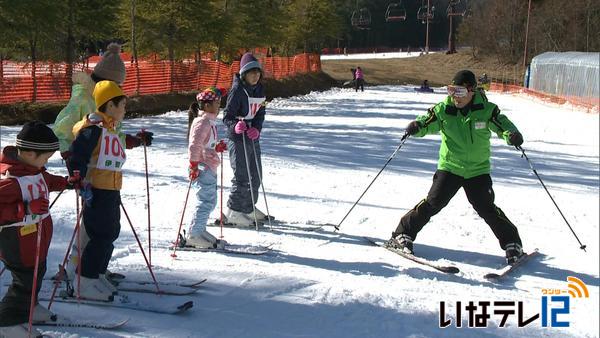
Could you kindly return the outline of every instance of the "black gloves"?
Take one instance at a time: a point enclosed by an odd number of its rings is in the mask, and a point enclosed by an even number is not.
[[[144,145],[149,146],[152,144],[153,137],[153,134],[154,133],[143,130],[136,134],[137,137],[140,138],[142,144],[146,144]]]
[[[522,145],[524,140],[523,141],[523,136],[518,132],[511,132],[509,135],[509,144],[517,147]]]
[[[414,135],[419,132],[420,128],[420,126],[418,122],[416,121],[411,121],[407,126],[405,130],[408,135]]]

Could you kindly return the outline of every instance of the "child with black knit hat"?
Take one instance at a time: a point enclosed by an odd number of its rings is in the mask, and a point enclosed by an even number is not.
[[[79,184],[77,178],[68,178],[49,174],[44,167],[48,160],[59,148],[59,141],[51,129],[42,122],[34,121],[25,124],[17,136],[16,146],[8,146],[3,149],[0,160],[0,258],[12,275],[12,282],[0,304],[0,337],[28,337],[28,321],[29,317],[36,257],[38,232],[41,238],[39,250],[39,264],[35,297],[36,299],[46,270],[46,259],[53,231],[53,225],[49,210],[49,191],[61,191]],[[56,316],[36,302],[34,309],[33,322],[46,322],[56,320]]]

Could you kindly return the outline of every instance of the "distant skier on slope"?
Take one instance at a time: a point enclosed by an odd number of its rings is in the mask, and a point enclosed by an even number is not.
[[[523,142],[522,135],[510,120],[501,113],[497,105],[483,99],[477,88],[475,75],[469,69],[457,72],[447,89],[449,94],[446,99],[428,110],[426,115],[419,116],[407,125],[406,132],[410,135],[419,137],[440,132],[442,137],[437,170],[433,177],[433,183],[426,198],[420,202],[401,218],[399,225],[386,245],[411,253],[413,252],[413,243],[418,233],[432,217],[443,209],[460,188],[463,188],[469,201],[476,211],[492,229],[506,255],[507,263],[514,263],[523,254],[521,238],[516,227],[494,203],[494,195],[490,173],[490,138],[492,132],[505,139],[509,145],[520,146]]]

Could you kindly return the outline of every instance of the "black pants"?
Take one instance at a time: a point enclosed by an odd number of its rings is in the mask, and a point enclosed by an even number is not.
[[[89,241],[82,250],[81,265],[81,275],[88,278],[98,278],[100,274],[104,274],[108,267],[112,254],[114,248],[113,243],[118,237],[120,232],[120,206],[121,200],[119,191],[98,189],[92,189],[93,197],[91,205],[85,205],[83,209],[83,222]]]
[[[360,78],[355,80],[355,91],[359,91],[358,90],[360,86],[361,91],[364,91],[364,79]]]
[[[230,139],[228,144],[230,163],[234,175],[232,179],[232,184],[227,205],[230,209],[240,212],[248,214],[253,212],[253,205],[257,202],[259,195],[258,191],[261,183],[256,164],[257,159],[260,172],[262,173],[261,156],[260,144],[258,140],[252,141],[244,134],[246,141],[246,153],[244,153],[244,144],[241,138],[235,141]],[[250,185],[250,180],[248,176],[248,169],[246,163],[247,156],[252,183],[252,188]],[[250,188],[253,190],[251,194]],[[254,198],[252,200],[252,193]]]
[[[33,287],[34,267],[25,267],[21,265],[12,265],[8,262],[4,261],[6,267],[11,273],[13,280],[2,300],[0,303],[0,327],[27,323],[29,318],[29,311],[31,300],[31,294]],[[38,273],[36,294],[39,293],[46,270],[46,261],[40,261]]]
[[[463,188],[469,201],[479,216],[483,218],[490,227],[503,249],[510,243],[521,243],[517,228],[494,203],[494,194],[490,175],[486,174],[467,179],[446,171],[438,170],[433,177],[433,182],[426,199],[422,201],[402,217],[396,230],[391,234],[395,237],[401,234],[409,235],[414,240],[419,232],[429,220],[446,206],[459,189]]]

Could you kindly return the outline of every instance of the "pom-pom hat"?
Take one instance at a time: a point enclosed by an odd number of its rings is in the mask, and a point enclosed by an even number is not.
[[[93,70],[93,74],[102,79],[106,80],[110,80],[115,82],[121,85],[125,82],[126,76],[126,72],[124,63],[120,56],[121,48],[119,44],[115,43],[111,43],[107,46],[107,50],[104,54],[102,58],[96,65]]]

